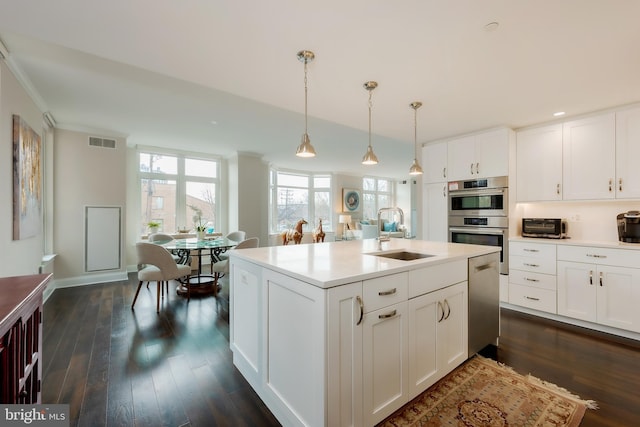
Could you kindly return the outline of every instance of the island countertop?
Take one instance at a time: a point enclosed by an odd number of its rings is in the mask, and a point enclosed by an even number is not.
[[[427,241],[410,239],[393,238],[383,243],[380,251],[378,241],[374,239],[267,247],[230,251],[230,259],[237,257],[322,288],[330,288],[352,282],[415,269],[460,259],[466,259],[500,251],[500,247]],[[380,257],[372,254],[403,251],[433,255],[434,256],[408,261]]]

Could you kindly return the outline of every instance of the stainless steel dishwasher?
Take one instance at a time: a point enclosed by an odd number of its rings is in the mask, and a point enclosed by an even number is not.
[[[469,275],[468,288],[468,349],[470,357],[489,344],[498,345],[500,330],[499,291],[499,254],[497,252],[491,254],[470,258],[468,262]]]

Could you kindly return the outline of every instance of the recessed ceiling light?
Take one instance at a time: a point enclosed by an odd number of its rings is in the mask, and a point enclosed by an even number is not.
[[[212,125],[216,125],[219,123],[215,120],[211,120],[210,122]]]
[[[489,32],[497,30],[499,26],[499,23],[494,21],[489,23],[484,26],[485,31]]]
[[[565,112],[563,111],[560,111],[553,113],[554,118],[555,117],[559,117],[565,115]]]

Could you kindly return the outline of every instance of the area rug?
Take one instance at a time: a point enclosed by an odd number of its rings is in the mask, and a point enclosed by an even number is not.
[[[596,410],[597,406],[594,401],[583,400],[564,389],[531,376],[524,376],[517,373],[511,368],[492,360],[476,355],[382,422],[379,426],[391,427],[420,426],[496,427],[509,426],[562,426],[575,427],[579,425],[587,408]]]

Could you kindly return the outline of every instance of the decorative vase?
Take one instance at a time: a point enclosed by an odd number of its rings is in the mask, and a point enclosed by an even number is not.
[[[197,240],[205,240],[205,231],[197,231]]]
[[[157,233],[159,229],[158,227],[149,227],[149,235]]]

